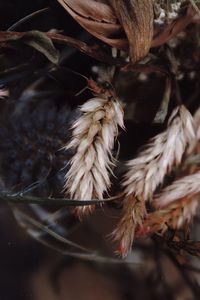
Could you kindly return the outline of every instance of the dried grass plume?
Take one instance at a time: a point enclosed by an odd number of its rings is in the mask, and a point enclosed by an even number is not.
[[[171,171],[173,167],[179,165],[187,146],[195,139],[195,135],[192,116],[186,108],[182,105],[176,108],[175,108],[170,117],[166,131],[154,137],[139,154],[136,158],[127,163],[127,167],[128,169],[124,177],[124,181],[122,185],[124,189],[124,203],[123,216],[116,229],[113,233],[114,239],[119,241],[122,256],[126,256],[131,247],[134,237],[135,231],[142,223],[146,214],[145,206],[145,202],[151,200],[156,189],[163,181],[166,174]]]
[[[114,161],[112,154],[113,145],[118,134],[118,125],[122,128],[124,127],[123,120],[123,110],[118,100],[111,97],[94,97],[80,107],[81,116],[73,125],[72,130],[73,128],[72,140],[66,147],[66,149],[73,148],[75,153],[70,162],[70,168],[66,176],[66,182],[64,188],[67,195],[69,193],[72,199],[88,200],[95,199],[103,199],[103,195],[107,191],[111,184],[109,176],[109,172],[112,172],[111,168]],[[80,218],[84,215],[89,213],[94,209],[94,205],[92,206],[84,206],[76,208],[76,213]]]

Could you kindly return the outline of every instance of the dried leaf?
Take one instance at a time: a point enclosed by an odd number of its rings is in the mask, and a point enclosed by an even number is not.
[[[20,41],[32,47],[46,56],[52,63],[57,64],[59,59],[59,54],[55,47],[54,46],[50,37],[48,37],[47,33],[44,33],[39,31],[33,30],[35,31],[23,32],[18,32],[0,31],[0,44],[11,43],[11,42]]]
[[[153,10],[153,4],[152,0],[129,0],[125,1],[115,0],[108,0],[113,7],[126,34],[127,38],[129,42],[129,50],[130,56],[132,61],[135,62],[146,56],[150,48],[153,35],[153,21],[154,17]]]
[[[45,33],[38,31],[29,31],[24,35],[22,39],[24,43],[32,47],[47,57],[52,63],[57,64],[59,60],[59,54],[55,47],[54,46],[50,38],[47,37]]]

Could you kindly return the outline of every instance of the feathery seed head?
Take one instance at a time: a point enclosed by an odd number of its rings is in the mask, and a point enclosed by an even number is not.
[[[192,117],[188,110],[182,105],[174,109],[168,122],[168,126],[165,132],[159,134],[151,140],[144,150],[139,153],[138,157],[132,160],[127,163],[128,170],[124,177],[123,187],[126,195],[134,194],[137,196],[142,195],[145,201],[151,199],[154,192],[158,185],[163,182],[164,176],[169,172],[170,172],[173,166],[180,164],[181,160],[186,148],[195,137]]]
[[[158,208],[162,208],[166,206],[179,199],[181,199],[185,197],[192,196],[197,194],[200,193],[200,183],[199,185],[200,179],[200,170],[195,173],[181,178],[175,181],[170,185],[163,189],[160,194],[156,195],[153,201],[154,206]]]
[[[88,200],[95,199],[103,199],[103,194],[107,191],[111,184],[109,176],[109,172],[113,163],[112,149],[116,138],[118,134],[118,126],[123,127],[123,110],[118,100],[113,98],[104,98],[96,97],[89,100],[79,108],[83,115],[73,124],[72,140],[66,147],[66,149],[73,148],[75,153],[70,162],[70,168],[66,176],[66,182],[64,188],[67,194],[68,192],[72,199]],[[94,208],[94,206],[82,206],[75,209],[78,216],[80,217],[91,212]]]

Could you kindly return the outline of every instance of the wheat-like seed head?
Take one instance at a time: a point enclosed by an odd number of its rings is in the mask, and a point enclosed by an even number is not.
[[[124,190],[126,195],[134,194],[136,196],[142,196],[144,200],[151,200],[153,193],[160,183],[162,183],[165,176],[171,170],[174,165],[179,165],[186,148],[190,142],[195,139],[195,134],[193,126],[193,120],[191,115],[187,109],[182,105],[174,109],[168,122],[168,126],[165,132],[162,133],[155,136],[145,148],[135,159],[131,160],[127,163],[128,170],[125,176],[123,184]]]
[[[195,138],[195,136],[192,117],[187,109],[182,105],[174,109],[168,122],[168,126],[165,132],[162,133],[153,138],[143,151],[139,153],[138,157],[132,160],[127,163],[128,170],[124,177],[124,181],[122,185],[124,189],[125,198],[122,218],[113,234],[115,240],[120,240],[120,251],[122,256],[125,256],[131,248],[135,232],[144,220],[145,214],[145,201],[152,199],[154,191],[163,180],[166,174],[171,170],[174,165],[180,164],[184,152],[189,143]]]
[[[132,245],[135,235],[136,228],[139,226],[142,226],[143,219],[146,214],[146,209],[144,203],[144,202],[137,198],[132,195],[131,195],[125,199],[123,205],[123,210],[122,217],[119,223],[116,228],[112,233],[113,240],[118,242],[119,241],[120,243],[117,251],[116,252],[119,256],[125,257],[131,249]]]
[[[197,194],[200,193],[200,170],[195,173],[181,178],[175,181],[170,185],[163,189],[160,194],[156,195],[153,201],[154,206],[158,208],[162,208],[166,206],[179,199],[181,199],[185,197],[192,196]]]
[[[66,176],[66,182],[64,188],[67,194],[68,192],[72,199],[88,200],[95,199],[103,199],[103,194],[107,191],[111,184],[109,176],[109,172],[113,172],[111,168],[114,163],[112,152],[115,140],[118,134],[118,125],[122,128],[124,127],[123,120],[123,110],[118,100],[113,98],[109,99],[95,97],[91,99],[80,107],[81,116],[74,124],[72,128],[73,130],[71,142],[66,147],[66,149],[72,148],[75,149],[75,153],[70,162],[70,168]],[[94,206],[85,206],[76,208],[76,211],[79,217],[83,215],[91,212]]]

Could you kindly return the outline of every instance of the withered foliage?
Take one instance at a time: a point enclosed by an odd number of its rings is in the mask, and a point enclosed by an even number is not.
[[[158,283],[167,259],[176,268],[188,285],[189,296],[199,296],[199,287],[195,286],[188,272],[199,272],[188,262],[189,255],[199,257],[200,249],[198,240],[200,181],[200,111],[199,107],[200,87],[200,56],[199,45],[200,20],[197,2],[192,1],[112,0],[59,0],[51,3],[48,8],[43,6],[18,20],[13,20],[6,28],[0,27],[0,115],[0,175],[1,199],[8,202],[17,220],[34,237],[63,254],[100,263],[120,264],[125,262],[111,255],[115,252],[124,258],[128,255],[134,261],[134,253],[142,254],[149,263],[145,284],[151,287],[151,281],[161,286],[159,296],[165,295],[165,299],[181,296],[180,290],[174,297],[174,288],[171,283],[164,280]],[[92,243],[87,232],[93,231],[106,240],[106,249],[101,250],[101,241]],[[45,25],[43,19],[44,15],[50,21]],[[88,226],[85,233],[83,229],[84,223]],[[147,277],[154,272],[156,277]],[[87,248],[92,244],[92,249]]]

